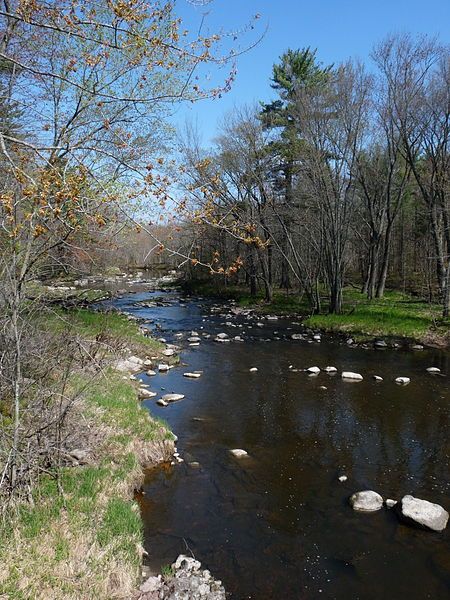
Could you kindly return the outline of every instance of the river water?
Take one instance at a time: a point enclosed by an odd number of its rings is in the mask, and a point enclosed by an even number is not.
[[[148,563],[156,572],[180,553],[192,553],[217,578],[222,580],[232,599],[282,600],[327,598],[346,599],[448,599],[450,591],[449,529],[442,533],[419,530],[400,523],[393,510],[384,509],[371,515],[354,512],[347,502],[351,493],[371,488],[386,498],[400,499],[406,493],[450,507],[450,401],[449,378],[425,373],[428,366],[440,367],[443,373],[450,373],[449,354],[437,351],[371,350],[350,347],[337,340],[293,341],[290,336],[304,329],[290,320],[269,321],[229,314],[229,305],[218,312],[209,300],[193,299],[182,302],[176,292],[141,292],[114,301],[114,306],[146,320],[146,327],[183,347],[181,365],[168,373],[142,377],[157,393],[183,393],[186,399],[163,408],[156,405],[157,398],[144,402],[152,414],[165,420],[178,437],[178,450],[186,462],[148,473],[141,498]],[[323,372],[315,378],[291,368],[302,369],[317,365],[362,373],[365,381],[350,384]],[[192,330],[200,333],[241,335],[246,342],[219,343],[203,338],[199,347],[188,347],[186,340]],[[135,305],[158,297],[166,305],[147,308]],[[244,448],[250,456],[237,460],[228,450]],[[182,373],[197,370],[204,371],[201,379],[189,380]],[[412,378],[409,386],[398,386],[393,381],[398,375]],[[383,376],[384,382],[376,384],[371,375]],[[342,484],[337,478],[344,473],[349,478]],[[188,465],[195,460],[200,468]],[[183,332],[182,341],[174,336]]]

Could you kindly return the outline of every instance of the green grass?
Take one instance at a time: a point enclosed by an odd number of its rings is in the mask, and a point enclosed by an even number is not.
[[[347,288],[344,293],[344,306],[343,313],[339,315],[319,314],[309,317],[304,323],[310,327],[335,332],[346,332],[370,337],[383,336],[403,337],[418,340],[426,340],[427,338],[444,339],[449,332],[450,320],[442,320],[441,315],[441,306],[429,304],[402,293],[393,291],[388,291],[383,299],[368,300],[356,290]]]
[[[137,352],[157,353],[164,349],[164,345],[153,338],[144,336],[140,333],[136,323],[128,320],[125,316],[114,312],[104,312],[78,308],[67,310],[58,308],[47,310],[41,318],[41,324],[43,328],[57,332],[63,332],[67,331],[89,339],[93,339],[104,336],[123,345],[127,345]]]
[[[89,465],[61,468],[58,482],[55,476],[43,475],[33,491],[34,503],[17,505],[0,524],[0,561],[2,565],[0,580],[0,596],[13,600],[50,598],[57,599],[97,598],[101,600],[108,600],[112,597],[131,597],[140,577],[141,556],[138,549],[143,543],[142,522],[132,492],[141,480],[143,465],[153,458],[160,460],[163,453],[169,451],[165,443],[174,438],[163,422],[152,419],[137,399],[135,384],[115,371],[109,370],[85,387],[85,374],[79,373],[72,376],[71,385],[73,389],[86,388],[83,393],[82,417],[95,434],[92,441],[94,456]],[[87,331],[91,333],[98,327],[98,320],[83,313],[81,319]],[[136,326],[127,322],[125,328]],[[118,327],[121,332],[124,324],[120,323]],[[27,556],[22,556],[25,547]]]

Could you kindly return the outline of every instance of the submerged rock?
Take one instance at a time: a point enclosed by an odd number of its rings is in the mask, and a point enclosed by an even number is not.
[[[413,523],[431,530],[440,532],[446,528],[449,517],[449,513],[440,505],[416,498],[410,495],[407,495],[402,498],[400,505],[400,514],[401,518],[408,522]]]
[[[346,380],[355,381],[361,381],[363,380],[363,376],[361,374],[352,372],[348,372],[344,371],[343,373],[342,371],[342,379]]]
[[[379,494],[374,491],[370,490],[362,491],[353,494],[350,499],[350,503],[353,509],[357,511],[364,512],[373,512],[377,511],[381,509],[383,505],[383,498]]]

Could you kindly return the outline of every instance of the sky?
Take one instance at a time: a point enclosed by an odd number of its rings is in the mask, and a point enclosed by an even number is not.
[[[174,117],[175,126],[182,126],[186,120],[195,124],[201,135],[203,141],[206,145],[214,138],[221,120],[236,106],[270,100],[276,97],[270,86],[272,65],[287,48],[317,47],[317,58],[325,64],[342,62],[351,57],[360,59],[369,65],[372,47],[391,33],[406,32],[437,36],[443,42],[450,43],[450,0],[233,0],[215,0],[205,6],[201,5],[202,0],[177,0],[177,14],[183,19],[183,27],[196,32],[205,13],[204,31],[216,32],[221,29],[236,31],[241,30],[256,13],[260,15],[254,30],[238,35],[237,44],[247,46],[253,42],[265,31],[263,38],[255,47],[238,58],[237,65],[238,72],[232,90],[219,99],[205,100],[178,108]]]

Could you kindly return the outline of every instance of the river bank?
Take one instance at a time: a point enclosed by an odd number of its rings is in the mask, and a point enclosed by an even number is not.
[[[138,398],[138,383],[133,375],[116,369],[117,361],[137,354],[148,369],[162,357],[165,346],[142,334],[136,324],[117,314],[106,314],[83,309],[64,310],[56,309],[42,319],[42,331],[76,336],[88,351],[76,365],[69,381],[70,392],[76,399],[67,418],[70,441],[61,452],[61,468],[56,472],[42,473],[35,488],[29,491],[28,501],[13,505],[4,515],[0,535],[0,560],[2,564],[0,579],[0,597],[11,599],[37,598],[88,599],[132,598],[142,579],[143,530],[138,508],[132,496],[141,485],[144,468],[172,459],[175,438],[163,422],[150,416]]]
[[[322,313],[311,315],[306,300],[292,292],[288,293],[279,291],[275,291],[272,303],[266,303],[260,293],[254,298],[244,288],[232,286],[218,288],[206,282],[188,282],[182,286],[185,293],[217,299],[234,300],[241,308],[250,308],[262,315],[273,314],[296,317],[301,320],[306,327],[327,333],[341,334],[353,338],[355,342],[369,343],[382,338],[391,343],[421,344],[433,347],[450,348],[450,318],[442,319],[442,306],[423,301],[419,298],[394,290],[386,292],[384,298],[369,300],[356,289],[351,287],[344,288],[344,307],[341,315],[331,315],[326,312],[326,302]]]

